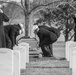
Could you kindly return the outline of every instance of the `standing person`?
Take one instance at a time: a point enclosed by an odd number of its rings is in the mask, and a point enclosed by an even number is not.
[[[57,39],[57,38],[56,34],[51,31],[47,30],[47,29],[42,27],[38,27],[36,24],[35,26],[33,26],[34,33],[37,34],[38,38],[39,36],[39,46],[41,47],[43,54],[43,56],[47,57],[51,57],[52,56],[49,49],[48,50],[49,45],[54,43]]]
[[[0,10],[0,48],[2,48],[6,47],[6,43],[4,30],[3,23],[3,21],[6,22],[10,21],[9,20],[9,18],[5,15],[1,9]]]

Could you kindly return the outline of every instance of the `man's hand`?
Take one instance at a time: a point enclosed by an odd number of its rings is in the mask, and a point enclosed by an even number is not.
[[[40,48],[40,44],[41,43],[37,42],[37,49]]]

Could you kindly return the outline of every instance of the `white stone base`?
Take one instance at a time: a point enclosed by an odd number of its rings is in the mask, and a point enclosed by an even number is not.
[[[20,75],[20,61],[21,63],[20,58],[20,51],[18,51],[14,50],[13,53],[13,71],[14,75]]]
[[[21,59],[20,58],[21,62],[20,61],[21,64],[20,68],[22,69],[26,69],[26,48],[22,46],[17,46],[13,47],[13,50],[17,50],[20,51]]]
[[[72,68],[72,59],[73,55],[72,52],[74,47],[76,47],[76,42],[72,41],[68,41],[67,43],[66,41],[66,58],[68,62],[69,60],[69,67]]]
[[[29,44],[24,42],[20,43],[17,45],[25,47],[26,49],[26,63],[29,63]]]
[[[72,55],[72,75],[76,75],[76,47],[71,50],[73,50]]]
[[[0,48],[0,75],[13,75],[13,51],[10,49],[4,48]]]

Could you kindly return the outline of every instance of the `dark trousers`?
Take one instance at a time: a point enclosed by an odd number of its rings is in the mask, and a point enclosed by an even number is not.
[[[12,49],[12,43],[7,33],[5,33],[6,43],[6,47]]]
[[[49,36],[51,37],[44,38],[44,40],[40,42],[39,46],[41,47],[42,51],[44,56],[53,56],[52,44],[57,41],[57,36],[53,33],[51,34],[54,34]]]
[[[53,55],[53,48],[51,43],[48,47],[49,47],[49,50],[52,57]]]
[[[49,46],[45,45],[42,45],[41,47],[43,54],[43,56],[53,56],[52,44],[48,45]]]
[[[39,45],[41,48],[44,56],[53,56],[52,44],[57,40],[57,37],[54,37],[54,41],[53,38],[51,40],[50,37],[47,37],[49,38],[45,38],[42,42],[41,41]]]

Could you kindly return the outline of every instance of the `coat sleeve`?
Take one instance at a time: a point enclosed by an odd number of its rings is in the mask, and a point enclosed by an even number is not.
[[[58,38],[60,35],[60,31],[58,29],[51,27],[50,26],[49,31],[50,31],[56,34]]]
[[[2,12],[3,16],[3,21],[8,22],[9,20],[9,18],[3,13]]]

